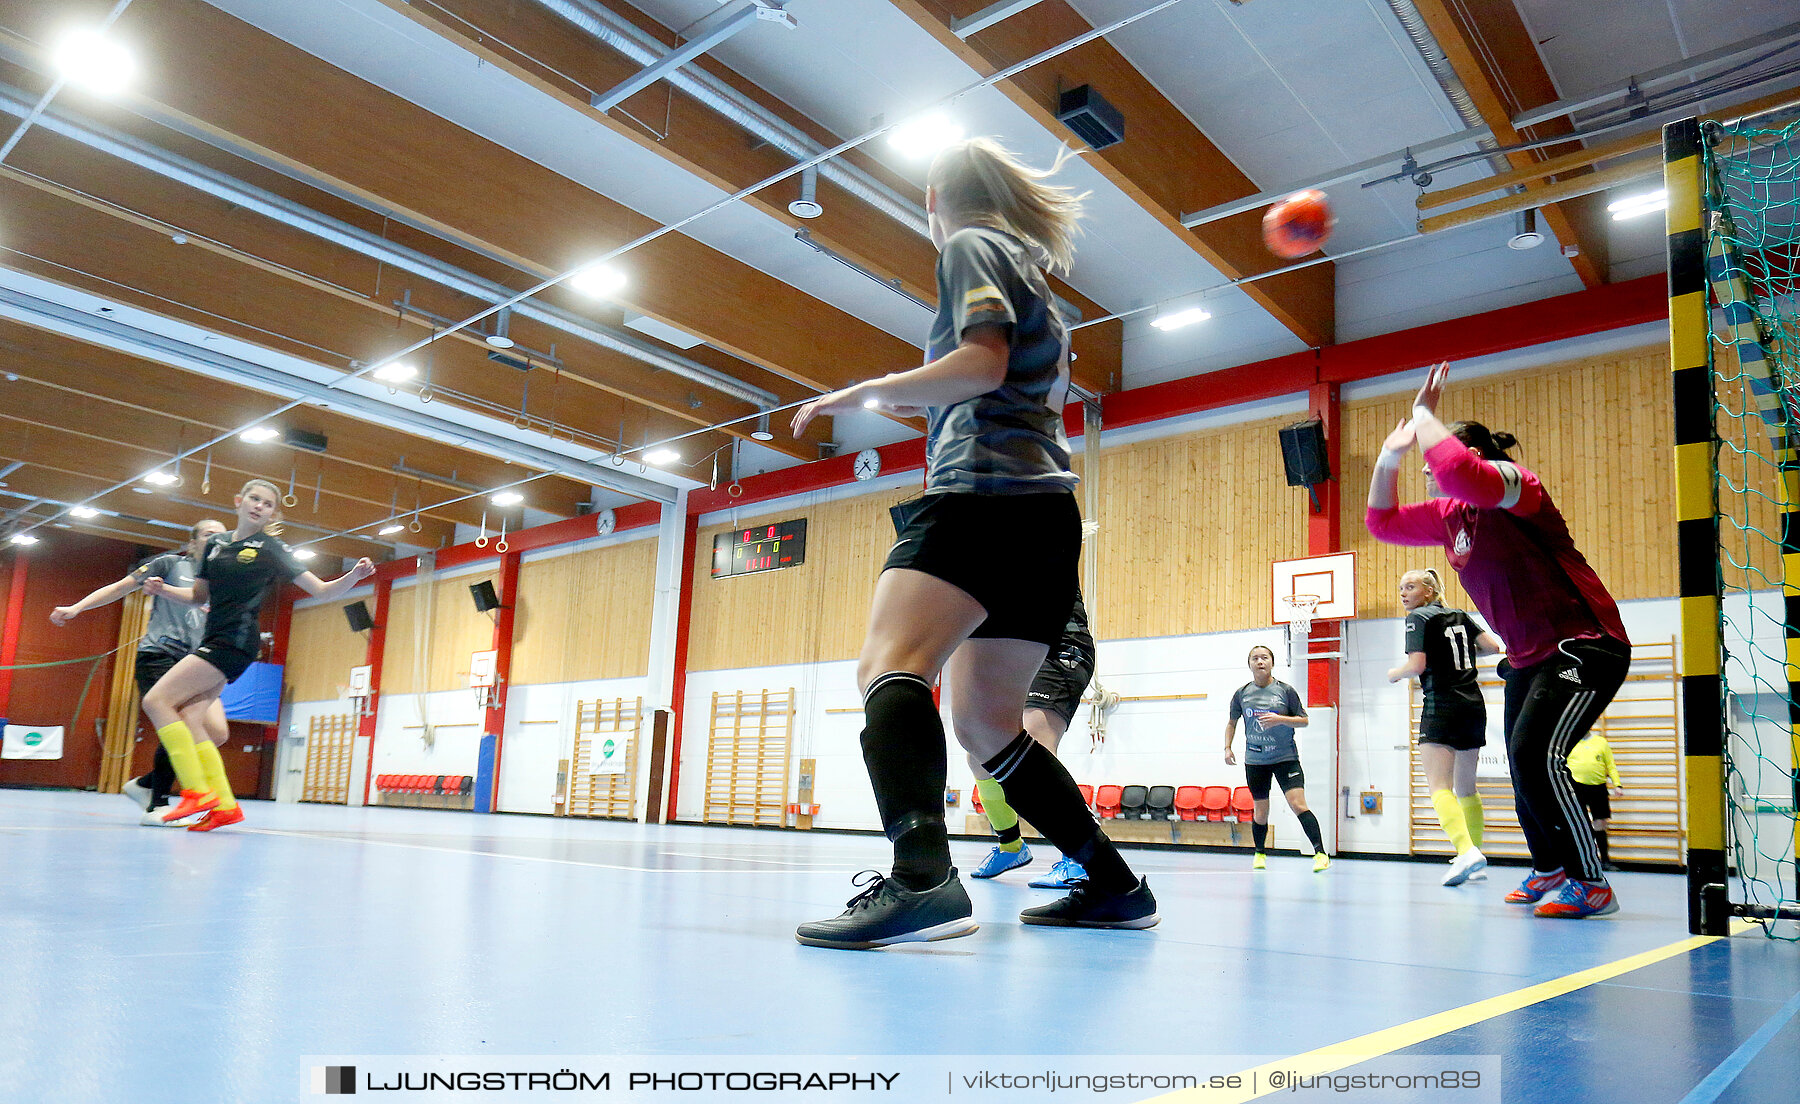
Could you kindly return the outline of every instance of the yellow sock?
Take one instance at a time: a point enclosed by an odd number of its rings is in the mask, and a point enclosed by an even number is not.
[[[1458,798],[1447,788],[1432,793],[1432,802],[1444,830],[1459,853],[1471,850],[1472,846],[1470,834],[1465,823],[1463,810]]]
[[[1467,832],[1474,847],[1478,848],[1482,846],[1484,835],[1484,813],[1479,793],[1458,798]]]
[[[196,754],[195,739],[186,723],[178,721],[157,730],[159,739],[165,749],[182,788],[186,790],[203,790],[207,788],[207,780]]]
[[[1019,817],[1006,801],[1002,785],[996,779],[977,779],[976,787],[981,799],[985,814],[997,834],[1017,826]],[[999,845],[1004,851],[1016,852],[1022,848],[1022,838],[1016,837]]]
[[[205,775],[207,788],[211,789],[219,799],[218,808],[222,810],[234,809],[237,805],[228,781],[221,755],[215,745],[209,741],[197,741],[194,750]]]

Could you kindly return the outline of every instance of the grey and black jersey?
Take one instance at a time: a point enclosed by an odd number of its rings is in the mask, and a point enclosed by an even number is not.
[[[1299,759],[1294,728],[1286,724],[1262,725],[1253,714],[1259,710],[1286,716],[1305,717],[1306,712],[1297,692],[1290,684],[1272,678],[1266,686],[1259,687],[1252,681],[1235,691],[1230,703],[1230,717],[1234,720],[1243,719],[1245,726],[1246,752],[1245,765],[1265,765]]]
[[[190,605],[165,596],[153,596],[146,631],[138,646],[138,651],[169,655],[178,658],[188,655],[201,641],[206,615],[199,605]],[[195,563],[179,552],[167,552],[148,559],[131,572],[131,578],[139,584],[151,577],[159,577],[171,586],[190,587],[196,576]]]
[[[1476,640],[1486,629],[1468,613],[1433,602],[1411,610],[1406,619],[1405,649],[1408,653],[1423,652],[1427,662],[1420,677],[1424,714],[1485,707],[1476,672],[1477,651]]]
[[[1066,325],[1053,306],[1045,278],[1025,245],[1009,234],[986,227],[969,227],[949,236],[937,264],[938,309],[927,347],[928,364],[956,350],[968,328],[989,323],[1010,326],[1010,348],[1005,378],[995,390],[928,412],[926,493],[1021,494],[1071,490],[1076,484],[1061,415],[1069,383],[1069,340]]]

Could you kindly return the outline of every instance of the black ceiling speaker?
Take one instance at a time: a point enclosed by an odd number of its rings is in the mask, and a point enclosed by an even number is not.
[[[1094,150],[1100,150],[1123,141],[1125,134],[1125,122],[1121,113],[1088,84],[1060,92],[1057,117]]]
[[[1292,486],[1312,486],[1331,480],[1326,441],[1322,420],[1317,417],[1281,428],[1279,432],[1287,485]]]
[[[323,454],[327,449],[328,439],[325,434],[289,428],[283,431],[283,443],[293,448]]]
[[[477,611],[484,613],[501,607],[501,603],[491,580],[484,580],[469,587]]]
[[[360,600],[349,604],[344,607],[344,612],[350,628],[354,632],[361,632],[369,630],[375,627],[372,617],[365,603]]]

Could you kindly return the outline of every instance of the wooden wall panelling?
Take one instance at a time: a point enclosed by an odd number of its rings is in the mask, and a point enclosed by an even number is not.
[[[512,671],[513,685],[644,676],[647,672],[658,541],[642,539],[561,556],[525,561],[521,566],[519,603],[515,615],[515,647]]]
[[[852,498],[745,514],[733,524],[702,526],[697,537],[688,670],[701,671],[852,659],[860,652],[875,581],[894,537],[888,507],[918,492],[911,485]],[[799,517],[808,518],[806,563],[795,567],[716,580],[711,577],[711,550],[717,533]]]
[[[349,668],[366,663],[367,643],[364,635],[351,631],[342,609],[356,599],[341,600],[294,610],[284,677],[290,700],[304,702],[336,699],[347,684]]]
[[[1305,555],[1305,490],[1286,486],[1277,429],[1293,419],[1281,417],[1104,449],[1100,468],[1100,531],[1094,543],[1100,554],[1104,609],[1099,617],[1106,639],[1138,638],[1211,632],[1269,623],[1269,561]]]
[[[466,689],[470,652],[492,648],[493,624],[488,615],[476,612],[468,592],[469,585],[494,575],[492,571],[435,580],[431,623],[420,633],[421,584],[395,585],[390,602],[383,671],[384,695]],[[421,637],[427,650],[426,676],[422,688],[415,674],[415,658]]]

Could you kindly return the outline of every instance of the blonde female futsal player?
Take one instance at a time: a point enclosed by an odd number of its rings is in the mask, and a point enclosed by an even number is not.
[[[259,612],[272,582],[291,580],[312,596],[333,599],[376,570],[365,557],[339,578],[327,584],[305,569],[284,543],[264,529],[278,517],[279,492],[273,483],[259,479],[248,480],[235,499],[237,525],[232,533],[212,539],[190,587],[173,586],[158,576],[144,580],[145,592],[193,604],[209,604],[202,643],[158,680],[143,700],[142,709],[154,724],[182,787],[182,802],[164,816],[169,822],[209,810],[189,831],[208,831],[244,819],[229,786],[219,751],[211,740],[197,740],[182,716],[210,707],[223,689],[255,661],[260,643]]]
[[[1389,682],[1418,677],[1423,697],[1419,736],[1420,758],[1435,811],[1457,851],[1442,885],[1460,885],[1488,864],[1481,850],[1485,820],[1476,786],[1480,750],[1486,743],[1487,714],[1476,671],[1477,657],[1501,652],[1501,643],[1465,611],[1443,606],[1441,579],[1433,569],[1420,569],[1404,572],[1398,593],[1406,614],[1405,636],[1406,662],[1388,672]]]
[[[841,916],[801,925],[795,935],[805,945],[857,949],[967,935],[976,930],[972,905],[951,863],[942,803],[947,771],[946,741],[931,685],[947,672],[958,741],[1001,783],[1014,809],[1089,873],[1065,898],[1020,913],[1024,923],[1142,929],[1158,922],[1154,897],[1104,836],[1066,768],[1019,726],[1031,681],[1062,633],[1076,595],[1081,531],[1061,413],[1069,383],[1069,341],[1036,258],[1067,268],[1082,197],[1045,182],[1052,173],[1030,169],[989,139],[972,139],[940,152],[928,174],[926,203],[932,241],[938,249],[938,308],[924,366],[853,386],[801,406],[792,422],[797,436],[816,417],[873,408],[928,416],[926,492],[902,527],[878,579],[858,671],[867,722],[860,741],[882,821],[895,853],[891,877],[875,876]]]

